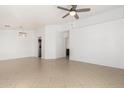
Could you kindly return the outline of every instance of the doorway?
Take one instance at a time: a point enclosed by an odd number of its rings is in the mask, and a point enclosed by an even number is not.
[[[66,48],[66,58],[69,59],[70,54],[70,50]]]
[[[38,39],[38,57],[41,58],[42,56],[42,38],[40,36]]]
[[[64,33],[65,43],[65,56],[68,60],[70,55],[69,42],[69,31],[67,31]]]

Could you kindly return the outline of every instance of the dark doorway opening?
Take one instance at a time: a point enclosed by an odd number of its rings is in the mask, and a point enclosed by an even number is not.
[[[66,58],[69,59],[70,51],[69,49],[66,49]]]
[[[38,57],[41,58],[42,56],[42,38],[40,36],[38,39]]]

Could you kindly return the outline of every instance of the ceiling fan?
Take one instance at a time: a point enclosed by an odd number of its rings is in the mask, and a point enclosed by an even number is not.
[[[87,12],[91,10],[92,9],[88,8],[76,9],[77,7],[77,5],[71,5],[72,7],[73,8],[69,9],[63,7],[57,6],[57,8],[67,11],[69,12],[61,18],[63,18],[67,17],[69,15],[73,16],[77,19],[79,19],[79,17],[77,13],[78,12]]]

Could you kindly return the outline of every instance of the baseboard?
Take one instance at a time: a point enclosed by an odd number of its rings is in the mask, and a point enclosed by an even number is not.
[[[4,61],[11,60],[21,59],[28,58],[38,58],[35,56],[30,56],[28,57],[19,57],[7,58],[0,59],[0,61]]]
[[[80,60],[72,59],[71,57],[70,61],[76,61],[86,63],[96,65],[108,67],[120,69],[124,69],[124,67],[113,66],[102,64],[98,64],[94,62],[84,60]]]

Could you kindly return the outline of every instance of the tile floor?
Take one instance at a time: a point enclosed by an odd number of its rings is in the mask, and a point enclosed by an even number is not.
[[[66,59],[47,60],[42,60],[38,58],[23,58],[21,59],[16,59],[12,60],[0,61],[0,87],[11,88],[74,88],[72,87],[77,88],[104,88],[120,87],[124,88],[124,69],[120,69],[108,67],[97,65],[86,63],[74,61],[70,61]]]

